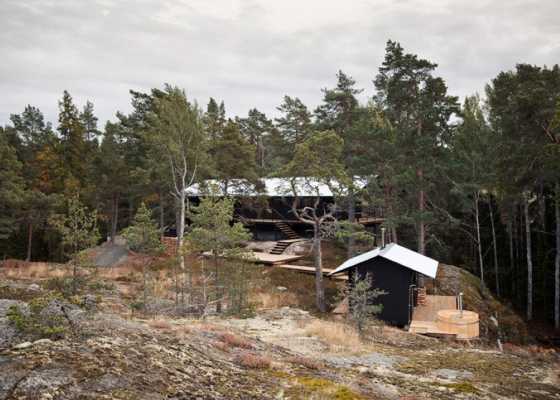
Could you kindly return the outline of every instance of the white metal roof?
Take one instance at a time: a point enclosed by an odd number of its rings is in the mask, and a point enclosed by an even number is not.
[[[333,193],[330,186],[313,178],[296,177],[296,178],[265,178],[260,180],[264,185],[262,191],[257,191],[254,185],[243,179],[233,179],[228,182],[228,195],[239,196],[267,196],[272,197],[293,196],[291,181],[295,179],[295,185],[298,196],[303,197],[310,196],[329,197],[333,197]],[[202,185],[196,184],[186,190],[189,196],[209,195],[205,189],[211,186],[217,186],[223,192],[224,188],[223,183],[217,180],[206,180]],[[368,180],[365,178],[357,177],[353,179],[358,187],[363,188],[367,185]],[[333,187],[337,186],[336,182],[333,182]]]
[[[404,266],[410,269],[432,278],[436,277],[438,265],[438,261],[406,248],[395,243],[391,243],[382,248],[379,247],[367,252],[354,257],[347,260],[328,275],[332,275],[346,270],[356,265],[379,256]]]

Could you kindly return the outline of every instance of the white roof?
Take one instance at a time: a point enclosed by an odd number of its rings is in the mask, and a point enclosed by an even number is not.
[[[295,179],[296,192],[299,197],[313,196],[326,197],[333,197],[333,193],[330,187],[326,184],[313,178],[295,177],[297,178],[267,178],[261,179],[264,188],[258,192],[254,185],[243,179],[233,179],[228,181],[228,191],[227,195],[240,196],[257,196],[280,197],[285,196],[289,197],[293,196],[291,181]],[[224,188],[223,182],[214,179],[205,181],[202,185],[196,184],[185,190],[189,196],[195,196],[208,195],[207,187],[216,186],[223,192]],[[358,187],[363,188],[367,185],[367,178],[357,177],[353,179]],[[333,181],[332,186],[337,187],[337,183]]]
[[[391,243],[382,248],[379,247],[367,252],[354,257],[347,260],[328,275],[339,273],[365,261],[378,257],[382,257],[389,260],[404,266],[410,269],[432,278],[436,277],[438,265],[438,261],[406,248],[395,243]]]

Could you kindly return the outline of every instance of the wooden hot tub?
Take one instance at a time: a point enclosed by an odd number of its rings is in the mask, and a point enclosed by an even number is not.
[[[477,338],[479,335],[479,317],[477,313],[470,311],[463,310],[461,315],[461,310],[445,309],[437,312],[436,325],[439,330],[455,334],[457,339],[468,339]]]

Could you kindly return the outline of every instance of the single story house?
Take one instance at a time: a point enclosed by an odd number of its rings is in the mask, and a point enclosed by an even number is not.
[[[352,285],[355,279],[364,279],[368,277],[372,280],[371,287],[383,290],[387,293],[374,299],[376,304],[383,304],[382,312],[376,317],[386,322],[400,327],[410,325],[413,310],[417,303],[417,292],[418,278],[419,274],[435,279],[439,262],[395,243],[390,243],[354,257],[347,260],[328,275],[347,273],[349,285]]]
[[[293,213],[292,208],[295,199],[294,188],[297,195],[297,209],[306,206],[314,206],[318,200],[318,214],[325,212],[335,201],[335,197],[344,196],[336,183],[327,184],[311,177],[279,178],[263,178],[254,183],[243,179],[215,180],[206,180],[187,189],[189,202],[196,205],[201,197],[210,195],[217,196],[227,196],[236,198],[235,217],[249,227],[257,240],[278,240],[288,238],[292,238],[296,235],[305,237],[310,235],[310,227],[301,223]],[[365,207],[358,201],[355,208],[357,221],[365,225],[377,225],[382,222],[382,210],[376,206],[369,206]],[[367,187],[371,178],[355,177],[354,182],[355,186],[361,190]],[[347,219],[346,207],[340,207],[337,211],[336,215],[339,220]]]

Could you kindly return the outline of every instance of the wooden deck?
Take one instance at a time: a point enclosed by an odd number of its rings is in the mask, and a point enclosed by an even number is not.
[[[273,254],[261,252],[253,252],[251,261],[258,263],[273,265],[279,264],[283,264],[303,258],[303,256],[292,255],[278,254]]]
[[[301,221],[296,219],[270,219],[248,218],[239,218],[239,221],[246,224],[268,224],[285,223],[289,225],[294,224],[305,224]],[[386,218],[374,217],[362,217],[356,219],[356,223],[357,222],[364,225],[379,224],[384,222]]]
[[[310,274],[315,274],[315,268],[310,266],[293,265],[287,264],[276,264],[272,266],[275,268],[281,268],[291,270],[298,272]],[[337,275],[335,276],[329,277],[330,279],[341,280],[346,280],[349,278],[345,275]],[[323,275],[326,276],[334,269],[327,269],[323,268],[322,271]]]
[[[435,321],[437,316],[438,311],[446,309],[457,309],[456,300],[456,296],[446,296],[426,295],[426,305],[420,306],[415,307],[412,316],[412,320],[421,321]]]
[[[261,264],[269,264],[267,265],[281,264],[301,259],[303,256],[290,255],[278,254],[280,255],[261,252],[255,252],[249,251],[246,253],[247,261],[256,263]],[[212,255],[211,252],[205,252],[202,254],[206,257],[210,257]]]
[[[456,296],[444,296],[426,295],[426,305],[415,307],[413,311],[412,320],[409,328],[409,332],[422,334],[445,335],[450,335],[455,336],[456,332],[447,331],[440,329],[436,323],[437,315],[440,310],[453,310],[457,309],[456,300]]]

